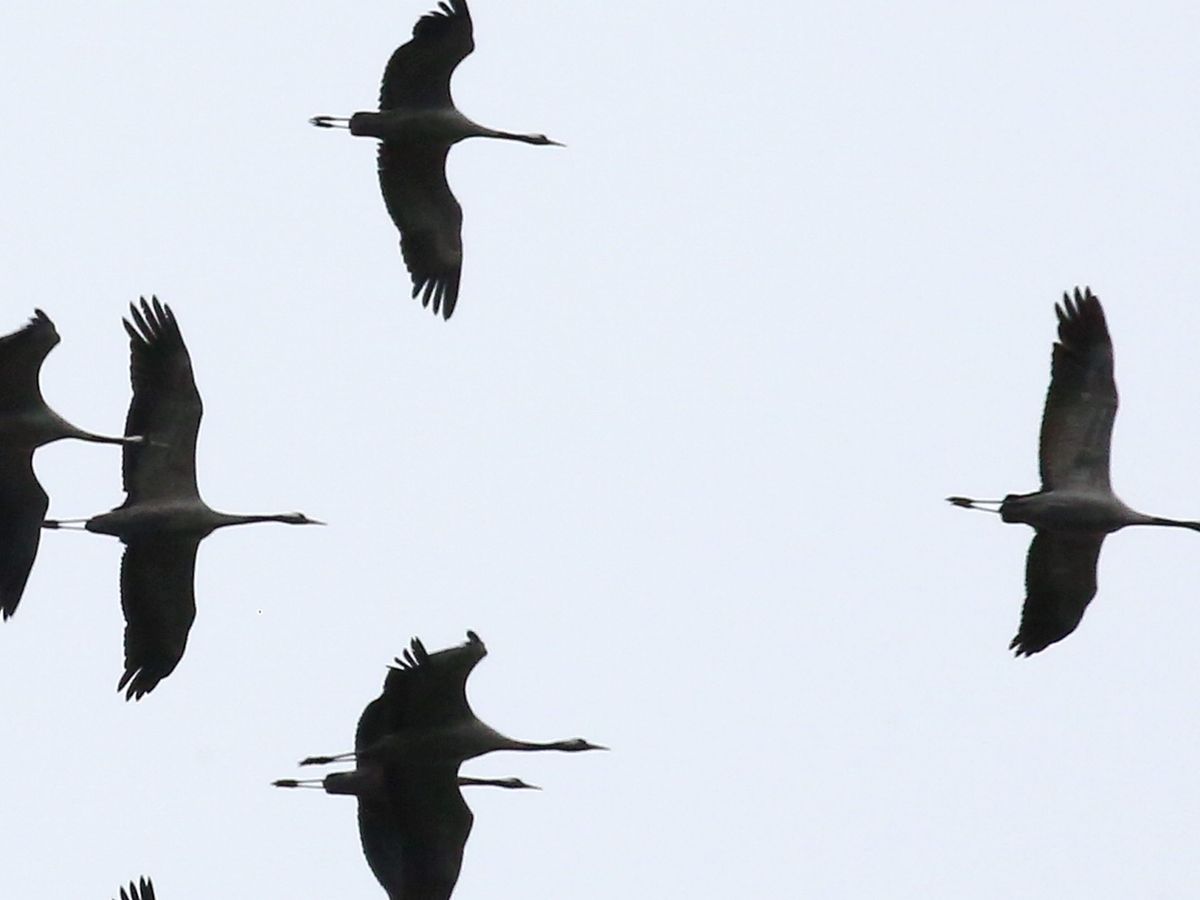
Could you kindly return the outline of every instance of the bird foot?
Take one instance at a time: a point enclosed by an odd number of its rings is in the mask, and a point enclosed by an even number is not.
[[[954,496],[945,498],[951,504],[959,507],[969,509],[997,514],[1001,512],[1000,507],[1004,501],[979,500],[963,497]],[[997,508],[990,508],[993,504]]]
[[[41,525],[42,528],[54,530],[64,530],[68,529],[83,530],[83,523],[86,523],[87,519],[77,519],[75,520],[44,520]]]
[[[331,756],[316,756],[305,758],[299,762],[299,766],[318,765],[326,765],[344,761],[355,758],[354,753]]]

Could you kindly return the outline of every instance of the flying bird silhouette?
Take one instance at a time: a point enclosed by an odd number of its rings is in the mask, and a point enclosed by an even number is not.
[[[520,742],[503,736],[476,718],[466,699],[465,684],[471,671],[487,651],[475,632],[467,632],[467,644],[429,654],[417,638],[389,670],[381,695],[365,707],[356,730],[355,752],[332,757],[309,757],[301,765],[333,762],[354,758],[357,769],[328,776],[319,784],[329,793],[354,794],[358,799],[360,838],[368,864],[391,900],[443,900],[450,897],[458,877],[473,818],[458,788],[464,783],[483,783],[506,787],[532,787],[516,779],[464,779],[457,774],[462,761],[496,750],[545,750],[580,751],[606,748],[578,739],[545,743]],[[280,786],[294,786],[290,779]]]
[[[57,528],[82,522],[87,531],[116,536],[125,544],[120,580],[121,599],[125,620],[125,669],[117,688],[126,691],[126,699],[140,699],[173,671],[182,658],[195,615],[194,574],[198,544],[217,528],[257,522],[281,522],[294,525],[323,524],[300,513],[237,516],[212,510],[200,497],[196,481],[195,452],[203,405],[194,381],[190,357],[173,312],[154,297],[150,304],[142,297],[140,311],[131,304],[131,321],[123,321],[130,338],[132,395],[125,431],[144,436],[144,442],[125,446],[123,458],[124,503],[110,512],[82,520],[46,520],[44,527]]]
[[[351,134],[379,138],[378,173],[386,208],[401,236],[401,251],[413,283],[412,296],[449,319],[457,304],[462,266],[462,209],[447,184],[445,166],[450,146],[468,137],[488,137],[542,145],[563,146],[541,134],[518,134],[486,128],[463,116],[454,106],[449,83],[455,68],[474,48],[472,23],[466,0],[444,0],[437,9],[420,18],[413,29],[413,38],[393,52],[384,72],[378,112],[357,112],[349,118],[318,116],[308,120],[317,127],[346,127]]]
[[[126,444],[138,442],[141,437],[107,437],[82,430],[61,417],[45,403],[40,388],[40,370],[47,355],[61,340],[49,316],[39,309],[23,328],[0,338],[0,548],[0,611],[5,620],[13,615],[19,604],[38,550],[41,524],[48,507],[48,497],[37,479],[32,466],[33,452],[40,446],[65,438],[112,444]]]
[[[155,900],[154,888],[150,879],[144,877],[139,880],[141,884],[137,885],[131,882],[127,891],[123,886],[120,890],[120,900]]]
[[[1131,509],[1113,493],[1110,482],[1110,450],[1112,429],[1118,404],[1113,371],[1113,349],[1100,300],[1087,289],[1081,294],[1077,287],[1073,299],[1064,293],[1062,305],[1056,306],[1059,336],[1052,353],[1052,375],[1041,426],[1040,445],[1041,491],[1020,495],[1009,494],[1000,502],[958,497],[946,498],[953,505],[999,513],[1003,521],[1032,525],[1035,530],[1026,563],[1026,595],[1019,631],[1009,645],[1018,656],[1034,654],[1074,632],[1097,589],[1097,564],[1104,536],[1129,525],[1156,525],[1200,530],[1200,522],[1149,516]]]

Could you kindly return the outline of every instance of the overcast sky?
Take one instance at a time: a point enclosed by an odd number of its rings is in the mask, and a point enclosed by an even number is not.
[[[476,629],[491,650],[470,681],[474,710],[497,729],[530,740],[582,737],[613,746],[612,754],[495,754],[465,765],[468,775],[521,776],[544,793],[479,792],[457,898],[1183,898],[1200,884],[1199,539],[1186,531],[1130,530],[1105,543],[1098,595],[1076,635],[1027,661],[1005,652],[1018,623],[1029,530],[946,506],[947,493],[988,497],[1037,489],[1036,442],[1060,291],[1088,283],[1106,305],[1122,402],[1113,448],[1113,484],[1128,503],[1153,514],[1200,517],[1200,127],[1200,11],[1186,3],[878,4],[472,1],[477,48],[453,82],[459,108],[484,125],[549,134],[567,149],[471,140],[452,151],[448,176],[464,208],[465,263],[458,312],[447,324],[416,304],[375,182],[373,141],[310,128],[307,117],[373,108],[382,67],[429,0],[189,4],[65,0],[0,7],[1,333],[44,307],[63,337],[42,371],[46,399],[80,427],[119,433],[129,400],[126,304],[153,291],[177,312],[205,404],[197,467],[205,500],[229,512],[305,511],[328,529],[259,525],[214,534],[198,555],[196,623],[179,669],[139,704],[123,701],[118,541],[91,534],[47,533],[20,609],[0,630],[4,775],[0,896],[109,899],[130,877],[152,875],[161,899],[383,897],[359,850],[353,799],[271,789],[305,755],[349,750],[357,717],[412,634],[441,649]],[[56,518],[97,514],[121,502],[118,448],[63,441],[39,451],[35,462]]]

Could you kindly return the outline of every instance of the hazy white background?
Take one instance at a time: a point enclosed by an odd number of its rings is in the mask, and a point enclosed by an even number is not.
[[[451,153],[450,179],[465,209],[463,291],[454,320],[441,322],[415,303],[375,181],[373,142],[309,128],[306,117],[373,108],[383,64],[431,2],[196,4],[7,2],[0,11],[1,332],[43,306],[64,337],[43,371],[46,398],[82,427],[119,432],[129,398],[125,304],[154,291],[178,313],[206,407],[197,463],[206,500],[226,511],[302,511],[331,522],[327,529],[256,526],[216,534],[199,553],[197,619],[183,664],[139,705],[114,692],[122,662],[117,541],[87,534],[47,533],[18,615],[0,629],[2,757],[0,896],[110,898],[123,880],[152,874],[161,899],[383,897],[359,852],[352,800],[270,789],[305,754],[349,750],[357,716],[413,633],[440,649],[476,628],[492,651],[471,680],[475,711],[506,733],[532,739],[583,736],[615,747],[610,755],[494,755],[464,767],[469,774],[518,775],[546,787],[543,794],[471,793],[476,822],[455,898],[1113,898],[1194,896],[1200,881],[1200,589],[1200,542],[1189,532],[1127,531],[1107,542],[1099,594],[1077,635],[1034,659],[1012,660],[1029,531],[945,506],[948,492],[990,497],[1037,488],[1035,446],[1060,290],[1087,282],[1106,302],[1122,399],[1113,452],[1115,486],[1130,504],[1161,515],[1200,516],[1200,128],[1200,11],[1188,3],[885,4],[473,1],[477,48],[453,82],[460,108],[488,126],[547,132],[568,150],[469,141]],[[36,457],[54,517],[94,514],[121,502],[118,449],[61,442]]]

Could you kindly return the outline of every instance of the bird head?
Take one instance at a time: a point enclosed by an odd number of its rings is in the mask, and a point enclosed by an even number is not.
[[[508,789],[518,789],[541,790],[539,786],[529,784],[519,778],[513,777],[499,779],[496,784]]]
[[[565,147],[565,144],[549,139],[545,134],[536,134],[531,136],[531,143],[539,145],[547,145]]]
[[[304,525],[310,524],[317,525],[325,525],[325,522],[313,519],[300,512],[284,514],[280,516],[279,521],[289,524]]]
[[[562,742],[558,748],[567,752],[577,752],[593,750],[610,750],[607,746],[593,744],[586,740],[581,738],[577,738]]]

